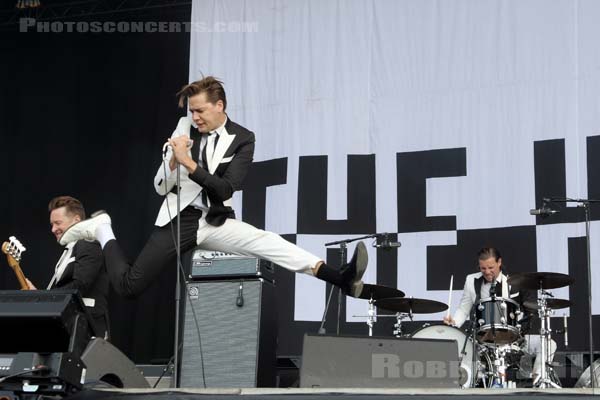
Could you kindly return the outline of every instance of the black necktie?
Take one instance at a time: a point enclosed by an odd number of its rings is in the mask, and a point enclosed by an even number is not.
[[[216,132],[212,132],[207,134],[206,139],[206,143],[203,150],[202,155],[204,166],[206,170],[209,170],[207,159],[207,147],[211,144],[209,138],[214,135],[213,141],[214,141],[213,147],[210,153],[211,159],[214,155],[214,151],[218,142],[219,136]],[[202,203],[207,207],[209,207],[209,204],[206,192],[207,191],[203,188],[201,195]]]

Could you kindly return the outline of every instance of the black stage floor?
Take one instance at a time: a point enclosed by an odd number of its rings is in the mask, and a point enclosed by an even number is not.
[[[334,398],[338,400],[402,399],[411,400],[425,399],[430,400],[446,400],[450,397],[492,400],[504,399],[508,397],[512,400],[525,399],[535,395],[537,400],[568,398],[587,399],[600,394],[600,389],[464,389],[460,390],[422,389],[317,389],[258,389],[247,389],[176,389],[158,390],[154,389],[98,390],[86,390],[69,397],[68,400],[171,400],[202,400],[207,399],[230,400],[317,400]]]

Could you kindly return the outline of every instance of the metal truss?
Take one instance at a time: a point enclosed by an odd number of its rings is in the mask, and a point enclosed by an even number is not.
[[[18,24],[19,19],[25,17],[34,18],[38,21],[74,20],[85,19],[96,16],[106,17],[120,15],[128,13],[139,13],[150,10],[157,10],[161,8],[187,7],[191,6],[192,0],[86,0],[57,2],[54,4],[49,0],[41,0],[41,6],[34,8],[16,8],[17,0],[3,0],[5,6],[0,9],[0,27],[6,28]],[[8,8],[5,3],[12,3],[13,7]]]

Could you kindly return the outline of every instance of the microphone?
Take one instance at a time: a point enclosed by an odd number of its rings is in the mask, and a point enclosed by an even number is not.
[[[377,247],[387,249],[402,247],[400,242],[394,242],[386,241],[388,242],[383,242],[382,244],[375,246]]]
[[[495,277],[491,284],[490,291],[490,296],[493,297],[497,296],[496,289],[497,282]]]
[[[399,242],[391,242],[389,239],[389,235],[388,233],[385,233],[376,235],[378,237],[383,238],[381,242],[382,243],[374,244],[373,243],[373,247],[385,249],[388,249],[401,247],[401,243]]]
[[[538,215],[542,217],[545,217],[559,213],[559,211],[551,209],[546,207],[543,207],[539,209],[531,209],[529,213],[531,214],[529,215]]]

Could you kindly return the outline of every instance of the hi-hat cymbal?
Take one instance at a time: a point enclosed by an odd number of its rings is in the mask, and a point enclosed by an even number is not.
[[[364,284],[362,291],[359,298],[364,299],[371,300],[369,299],[377,300],[387,298],[403,298],[405,295],[405,293],[395,288],[390,287],[382,285]]]
[[[558,309],[565,308],[571,306],[571,301],[564,299],[559,299],[551,298],[546,300],[546,304],[547,308],[552,309]],[[526,309],[533,310],[537,310],[540,308],[537,302],[531,301],[526,301],[522,304]]]
[[[409,297],[411,298],[387,298],[378,300],[374,303],[377,307],[392,311],[408,313],[408,312],[417,313],[434,313],[444,311],[449,307],[446,304],[432,300],[415,298]]]
[[[543,289],[552,289],[567,286],[574,282],[574,278],[572,278],[566,274],[549,272],[529,272],[527,273],[519,273],[511,275],[508,279],[508,283],[512,286],[521,289],[528,289],[532,290]]]

